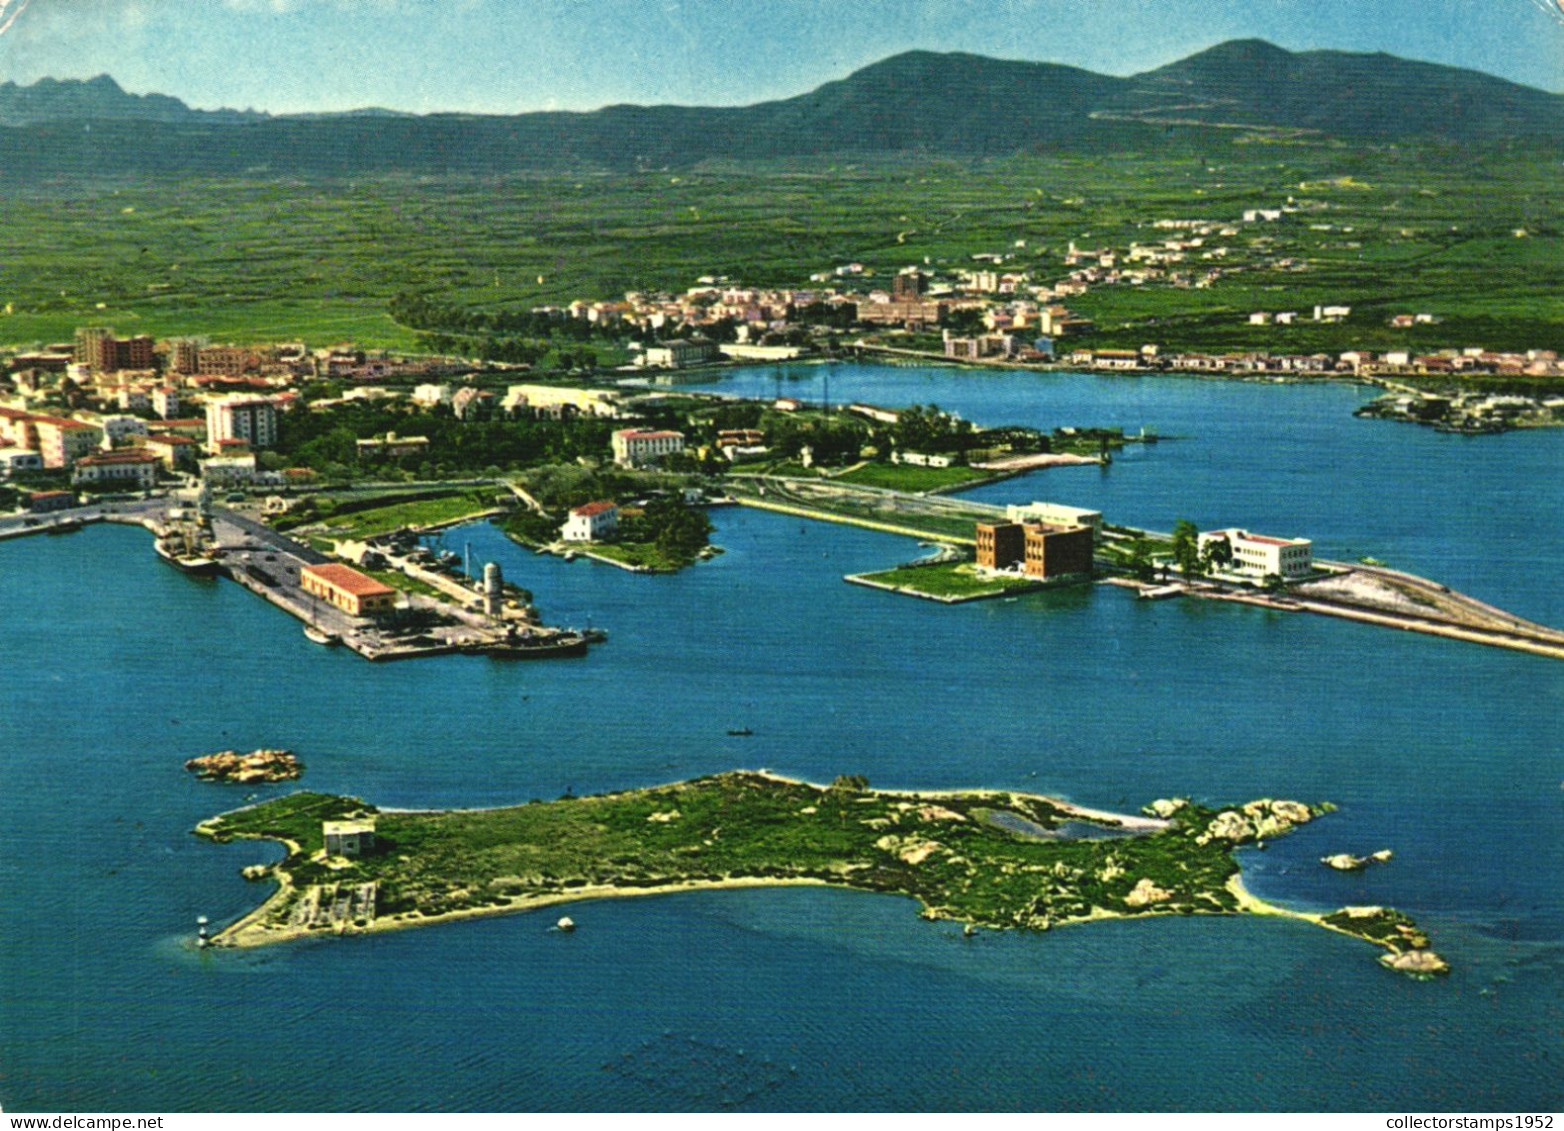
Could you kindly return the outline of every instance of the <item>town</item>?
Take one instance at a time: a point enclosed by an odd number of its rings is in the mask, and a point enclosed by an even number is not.
[[[963,488],[1051,467],[1112,462],[1116,450],[1159,437],[1072,423],[1048,431],[1007,423],[978,424],[933,406],[813,405],[791,396],[747,400],[686,392],[644,373],[698,365],[724,356],[739,363],[796,358],[803,346],[687,337],[645,344],[631,373],[517,381],[514,366],[473,367],[459,358],[378,356],[347,347],[211,345],[199,339],[126,338],[93,326],[66,343],[11,358],[0,422],[0,536],[68,532],[89,521],[137,522],[154,532],[157,555],[189,574],[223,574],[302,621],[308,638],[377,660],[460,652],[512,658],[579,656],[605,632],[546,627],[530,592],[506,583],[497,563],[475,563],[429,545],[426,536],[466,521],[494,520],[517,542],[571,560],[581,556],[637,572],[672,572],[715,554],[707,508],[731,503],[902,533],[936,545],[934,555],[846,581],[951,604],[1106,578],[1151,598],[1190,595],[1340,616],[1551,655],[1564,655],[1564,635],[1472,601],[1427,580],[1362,563],[1313,562],[1308,541],[1230,529],[1151,532],[1106,522],[1100,513],[1058,503],[998,506],[952,496]],[[1403,386],[1391,402],[1409,418],[1426,418],[1412,403],[1444,404],[1487,430],[1547,412],[1518,398],[1458,394],[1443,399]],[[905,270],[884,304],[909,312],[937,305],[920,270]],[[673,317],[584,305],[546,318]],[[725,301],[701,308],[704,318],[730,319],[735,308]],[[1062,331],[1068,317],[1044,308],[1043,323]]]

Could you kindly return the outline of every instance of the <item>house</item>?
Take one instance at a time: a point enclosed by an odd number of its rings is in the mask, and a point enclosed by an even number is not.
[[[617,532],[618,508],[615,503],[607,501],[597,501],[571,509],[566,522],[561,529],[561,539],[570,542],[593,542],[605,540]]]
[[[668,455],[683,451],[685,435],[676,431],[655,431],[636,429],[623,429],[612,433],[611,442],[614,462],[620,466],[639,467],[655,463]]]

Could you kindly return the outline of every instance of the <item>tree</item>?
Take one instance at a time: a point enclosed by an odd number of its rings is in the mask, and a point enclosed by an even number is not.
[[[1151,551],[1152,543],[1145,539],[1136,539],[1131,546],[1128,558],[1128,565],[1136,579],[1148,583],[1154,579],[1155,567]]]
[[[1198,528],[1191,520],[1179,519],[1174,526],[1172,541],[1173,556],[1181,572],[1187,577],[1191,578],[1203,575],[1205,571],[1204,565],[1198,546]]]

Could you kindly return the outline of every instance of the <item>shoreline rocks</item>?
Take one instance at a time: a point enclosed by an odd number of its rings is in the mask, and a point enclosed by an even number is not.
[[[1364,856],[1356,856],[1346,853],[1340,853],[1319,858],[1320,863],[1337,871],[1349,872],[1363,870],[1371,864],[1387,862],[1393,858],[1393,852],[1387,848]]]
[[[228,750],[189,759],[184,764],[185,769],[203,780],[234,782],[244,784],[279,782],[298,779],[302,773],[304,766],[291,751],[279,749],[259,749],[246,754]]]

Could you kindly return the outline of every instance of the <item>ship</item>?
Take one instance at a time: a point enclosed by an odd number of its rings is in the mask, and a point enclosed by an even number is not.
[[[171,536],[158,539],[154,544],[155,553],[164,561],[185,573],[200,576],[214,576],[218,571],[218,563],[216,559],[202,552],[189,539],[178,539]]]
[[[501,640],[469,646],[467,650],[496,659],[538,659],[582,656],[587,653],[589,645],[606,638],[605,634],[592,630],[583,631],[567,630],[546,633],[535,633],[511,628]]]

